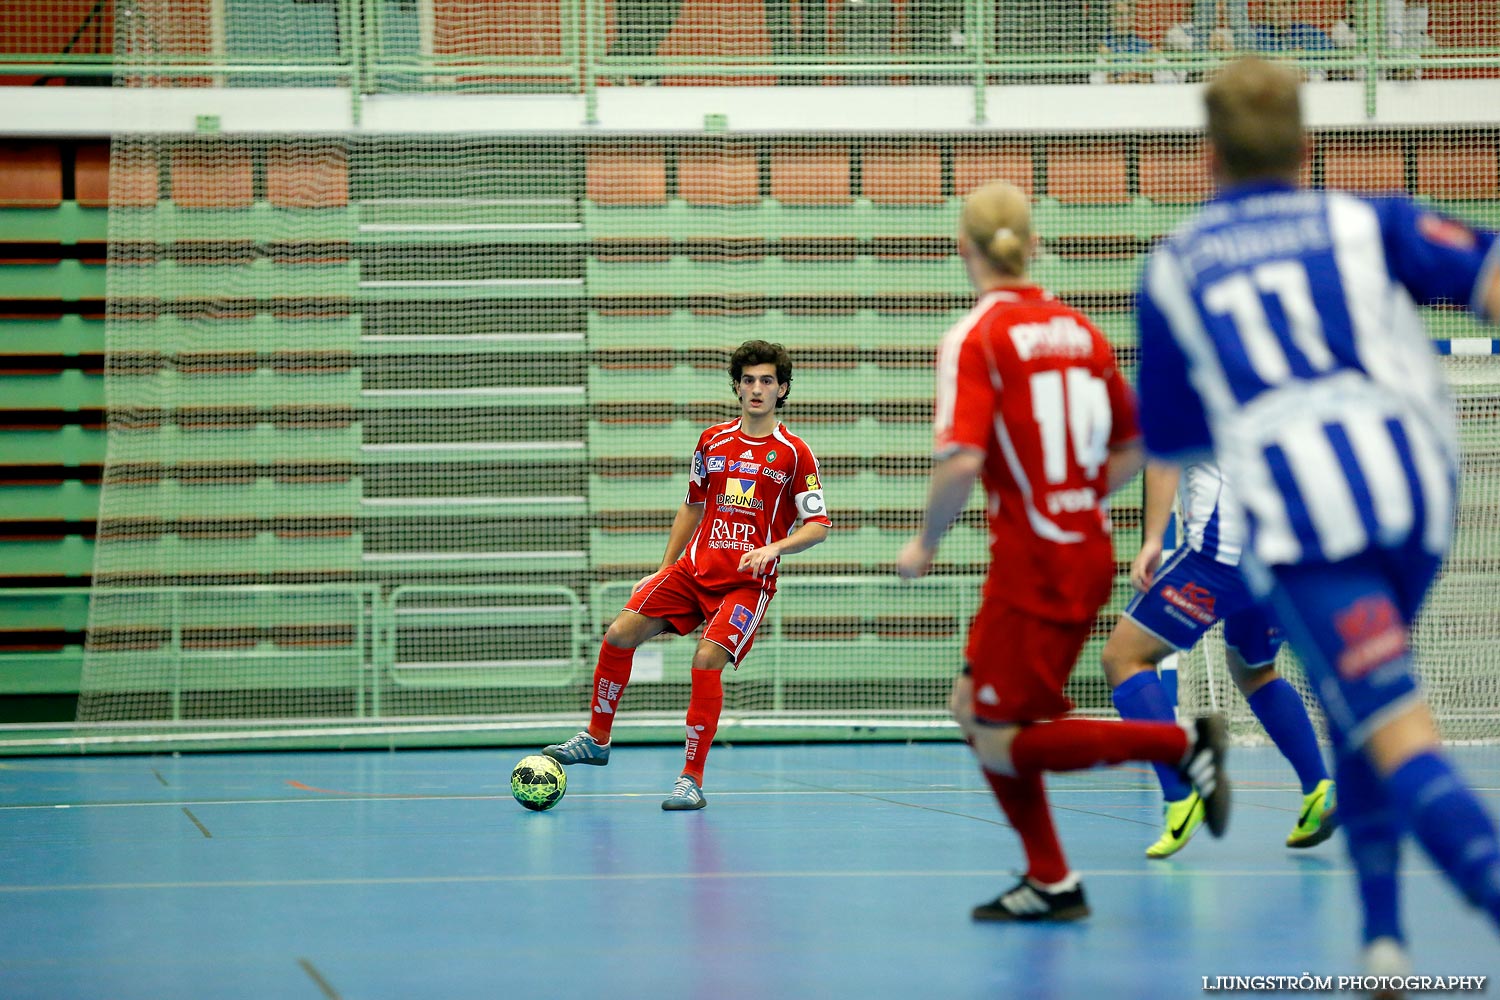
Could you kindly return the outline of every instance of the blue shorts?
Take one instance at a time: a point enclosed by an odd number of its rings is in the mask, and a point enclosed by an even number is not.
[[[1397,549],[1374,549],[1340,562],[1268,567],[1270,603],[1289,634],[1328,719],[1337,746],[1359,748],[1374,729],[1418,695],[1408,632],[1442,561],[1414,544]]]
[[[1225,644],[1237,651],[1249,667],[1263,667],[1273,664],[1285,640],[1273,617],[1258,605],[1236,567],[1223,564],[1183,546],[1157,572],[1149,589],[1136,595],[1123,612],[1137,625],[1179,651],[1190,650],[1214,624],[1223,619]]]

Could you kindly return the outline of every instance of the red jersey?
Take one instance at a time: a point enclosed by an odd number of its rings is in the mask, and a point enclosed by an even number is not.
[[[741,431],[739,419],[711,426],[701,434],[694,453],[686,503],[705,505],[704,516],[681,557],[705,591],[727,590],[758,584],[766,593],[774,593],[776,563],[759,579],[737,569],[743,554],[787,537],[798,519],[828,525],[816,458],[806,443],[779,423],[768,437],[753,437]]]
[[[944,337],[939,349],[934,448],[939,459],[965,447],[981,450],[985,458],[981,477],[987,494],[992,563],[985,587],[985,598],[1054,622],[1090,621],[1111,594],[1114,565],[1106,498],[1108,449],[1138,436],[1135,403],[1103,335],[1082,315],[1035,286],[989,291]]]

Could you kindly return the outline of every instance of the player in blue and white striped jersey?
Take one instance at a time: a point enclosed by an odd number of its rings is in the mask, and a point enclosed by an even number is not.
[[[1142,546],[1131,567],[1131,581],[1138,591],[1113,629],[1100,656],[1114,702],[1123,719],[1171,721],[1175,716],[1172,700],[1156,670],[1170,652],[1190,650],[1221,619],[1229,673],[1268,735],[1296,772],[1303,795],[1297,822],[1285,842],[1290,848],[1310,848],[1327,840],[1337,828],[1336,796],[1301,695],[1276,671],[1275,660],[1284,640],[1282,630],[1248,590],[1237,567],[1246,533],[1243,514],[1216,464],[1198,461],[1183,468],[1155,460],[1146,467]],[[1184,848],[1204,820],[1203,802],[1170,767],[1155,767],[1165,800],[1163,832],[1144,852],[1151,858],[1168,858]],[[1181,508],[1184,543],[1158,568],[1175,495]]]
[[[1464,897],[1500,924],[1500,850],[1493,821],[1443,753],[1433,718],[1413,678],[1409,630],[1451,540],[1458,465],[1454,410],[1416,306],[1444,299],[1465,306],[1487,321],[1500,315],[1500,251],[1493,233],[1478,232],[1402,197],[1367,198],[1295,187],[1306,148],[1295,72],[1249,57],[1227,65],[1207,88],[1208,136],[1219,195],[1150,255],[1139,296],[1141,425],[1149,452],[1178,463],[1214,456],[1235,488],[1251,529],[1242,565],[1251,588],[1270,605],[1303,660],[1334,734],[1341,815],[1359,882],[1369,969],[1396,971],[1406,961],[1398,913],[1396,863],[1399,840],[1408,827]]]

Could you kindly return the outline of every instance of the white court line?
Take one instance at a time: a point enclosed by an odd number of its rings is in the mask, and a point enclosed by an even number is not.
[[[364,878],[281,879],[96,883],[48,886],[0,885],[0,895],[178,889],[353,887],[417,885],[469,885],[580,882],[666,882],[809,879],[980,878],[1015,877],[1013,868],[973,870],[826,870],[735,872],[537,874]],[[1215,870],[1178,867],[1116,870],[1078,869],[1083,878],[1221,879],[1274,877],[1304,879],[1309,877],[1346,879],[1353,873],[1352,868]],[[1404,875],[1434,876],[1440,873],[1430,868],[1406,869]]]
[[[263,798],[184,799],[153,801],[0,804],[0,812],[39,811],[67,809],[178,808],[185,806],[316,804],[426,801],[440,802],[455,801],[509,801],[512,796],[507,791],[488,794],[397,793],[377,794],[347,794],[324,792],[309,792],[303,795]],[[991,799],[993,795],[987,788],[891,789],[816,789],[714,790],[716,799],[783,797],[850,796],[870,797],[880,795],[896,798],[903,796],[976,796]],[[569,792],[570,799],[610,800],[661,796],[663,790],[654,787],[646,790],[617,792]],[[1049,797],[1075,795],[1112,795],[1144,793],[1149,789],[1100,787],[1080,789],[1049,789]],[[1281,796],[1295,789],[1290,785],[1284,787],[1235,789],[1236,797],[1258,794]],[[1500,789],[1474,788],[1483,794],[1500,793]],[[1121,809],[1136,809],[1136,804],[1124,804]]]

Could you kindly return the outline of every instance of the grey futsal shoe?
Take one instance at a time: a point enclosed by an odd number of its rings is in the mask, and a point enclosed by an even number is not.
[[[669,811],[695,810],[704,808],[707,803],[697,782],[691,776],[683,775],[676,780],[672,794],[662,802],[662,809]]]
[[[564,765],[585,764],[602,766],[608,764],[610,753],[610,743],[599,744],[586,730],[562,743],[548,746],[543,749],[541,753]]]

